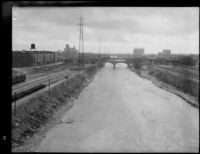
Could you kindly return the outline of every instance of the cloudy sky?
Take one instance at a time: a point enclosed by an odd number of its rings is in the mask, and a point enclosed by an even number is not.
[[[78,50],[79,38],[79,29],[78,25],[80,16],[83,16],[84,20],[84,43],[85,51],[92,52],[98,52],[99,48],[99,44],[101,44],[101,52],[120,53],[132,53],[134,48],[145,48],[145,53],[156,53],[165,49],[171,49],[173,53],[199,53],[199,8],[195,7],[167,7],[169,8],[161,7],[27,7],[21,8],[13,8],[13,23],[12,38],[13,50],[20,50],[24,49],[29,50],[31,43],[36,43],[36,48],[39,50],[50,50],[52,51],[63,50],[67,42],[71,47],[75,46]]]

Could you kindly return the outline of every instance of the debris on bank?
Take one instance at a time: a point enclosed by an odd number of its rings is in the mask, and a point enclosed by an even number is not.
[[[60,109],[63,105],[67,105],[69,101],[73,98],[75,98],[79,95],[83,88],[89,84],[89,79],[90,79],[94,76],[97,71],[98,67],[94,66],[91,66],[86,69],[84,73],[75,75],[74,77],[63,83],[51,89],[50,94],[46,91],[37,96],[30,99],[28,101],[17,108],[15,115],[16,116],[12,115],[12,148],[15,148],[21,146],[25,143],[28,138],[32,137],[34,133],[35,133],[40,129],[41,125],[45,125],[48,121],[54,114],[56,111]]]

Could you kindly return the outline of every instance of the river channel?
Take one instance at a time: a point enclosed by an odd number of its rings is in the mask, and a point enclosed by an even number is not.
[[[182,99],[174,94],[155,86],[150,80],[144,79],[129,70],[125,64],[117,64],[114,70],[112,64],[107,63],[96,75],[94,79],[81,93],[74,103],[74,105],[62,118],[63,123],[56,125],[49,131],[37,150],[39,152],[199,152],[199,109],[191,106]]]

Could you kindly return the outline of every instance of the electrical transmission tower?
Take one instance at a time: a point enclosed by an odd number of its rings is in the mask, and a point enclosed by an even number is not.
[[[84,46],[83,31],[83,17],[80,17],[80,21],[79,25],[80,27],[79,42],[79,63],[82,62],[82,68],[84,71],[84,60],[85,62],[84,57]]]
[[[101,57],[100,53],[101,47],[101,40],[99,40],[99,46],[98,57],[100,58]]]

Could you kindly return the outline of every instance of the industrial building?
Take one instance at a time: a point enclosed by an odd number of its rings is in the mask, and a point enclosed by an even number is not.
[[[12,54],[12,67],[27,67],[31,66],[40,65],[48,64],[57,62],[62,60],[63,58],[62,54],[58,52],[44,51],[13,51]]]
[[[25,67],[32,66],[34,63],[34,57],[32,52],[27,52],[17,51],[13,51],[12,54],[12,67]]]
[[[71,48],[68,43],[67,45],[66,43],[66,46],[63,52],[62,52],[64,57],[67,58],[77,58],[78,56],[78,49],[77,51],[75,47]]]
[[[167,49],[163,49],[163,51],[162,52],[158,52],[157,58],[158,57],[159,58],[163,58],[167,59],[171,57],[171,50]]]
[[[144,55],[144,49],[142,48],[135,48],[133,52],[133,58],[142,58]]]

